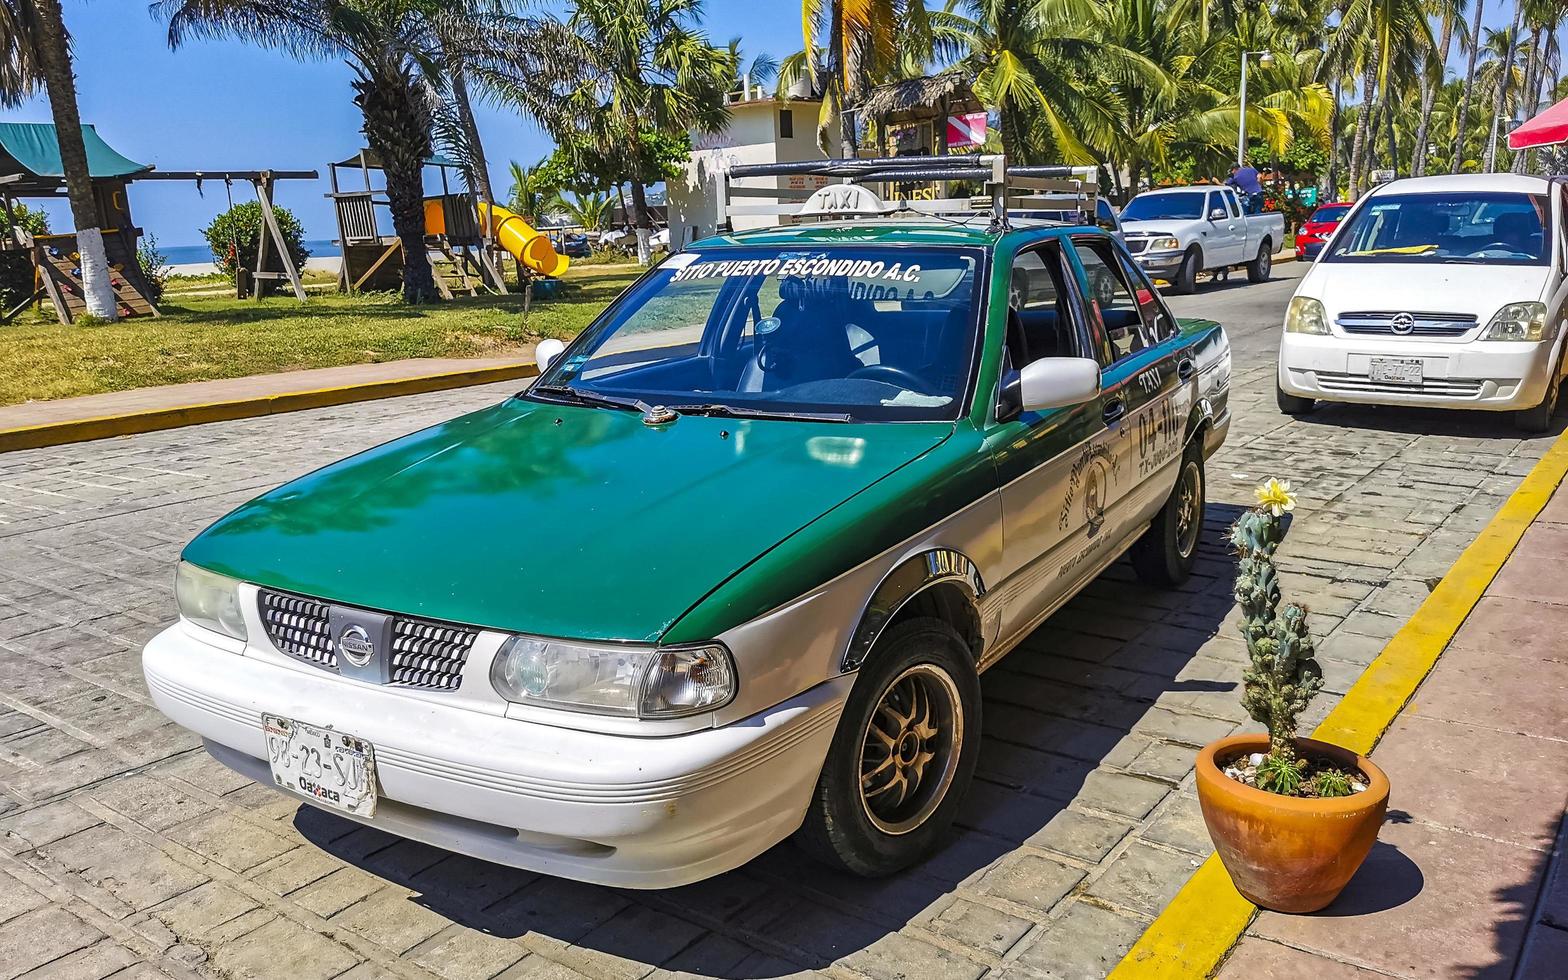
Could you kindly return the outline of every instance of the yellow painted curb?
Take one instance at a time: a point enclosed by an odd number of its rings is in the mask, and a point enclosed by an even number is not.
[[[1419,686],[1530,526],[1568,474],[1568,432],[1561,435],[1410,618],[1311,736],[1365,754],[1371,751]],[[1257,910],[1237,892],[1217,856],[1211,855],[1111,972],[1110,980],[1208,977],[1218,968]]]
[[[519,363],[333,387],[182,406],[0,430],[0,452],[45,447],[208,423],[255,417],[532,377],[539,373],[532,362]]]

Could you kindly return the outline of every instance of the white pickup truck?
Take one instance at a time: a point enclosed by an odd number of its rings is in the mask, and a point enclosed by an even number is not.
[[[1229,186],[1200,185],[1157,189],[1139,195],[1127,204],[1120,215],[1126,244],[1140,266],[1152,277],[1168,281],[1176,293],[1193,293],[1199,272],[1223,272],[1245,265],[1250,283],[1265,282],[1270,276],[1273,251],[1284,243],[1284,217],[1278,213],[1246,214],[1240,196]]]

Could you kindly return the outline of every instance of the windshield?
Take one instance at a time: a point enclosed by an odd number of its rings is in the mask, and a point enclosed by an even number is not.
[[[1351,205],[1345,204],[1318,207],[1307,220],[1314,223],[1336,222],[1342,220]]]
[[[1203,205],[1207,195],[1199,192],[1145,194],[1136,197],[1124,207],[1121,216],[1123,222],[1166,219],[1196,219],[1204,216]]]
[[[976,282],[983,253],[973,249],[864,246],[793,248],[725,248],[674,255],[621,299],[562,354],[530,390],[530,397],[564,401],[594,395],[636,400],[686,413],[791,416],[857,421],[952,420],[960,414],[976,346]]]
[[[1547,196],[1514,192],[1456,192],[1380,195],[1367,202],[1337,234],[1326,260],[1348,262],[1450,263],[1513,265],[1546,265],[1550,257],[1549,208]]]

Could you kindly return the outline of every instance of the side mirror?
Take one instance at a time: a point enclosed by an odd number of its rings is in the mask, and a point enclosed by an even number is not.
[[[1025,412],[1072,406],[1092,400],[1100,393],[1101,370],[1099,362],[1093,358],[1045,357],[1027,364],[1018,374],[1019,402]]]
[[[1228,211],[1222,207],[1211,209],[1208,219],[1212,222],[1225,221],[1229,216]]]
[[[565,350],[565,345],[560,339],[543,339],[536,345],[534,353],[537,368],[540,373],[544,373],[548,366]]]

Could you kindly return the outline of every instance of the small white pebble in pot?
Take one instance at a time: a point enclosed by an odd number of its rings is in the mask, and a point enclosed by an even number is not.
[[[1253,753],[1248,757],[1249,763],[1255,767],[1261,765],[1265,758],[1265,753]]]
[[[1367,786],[1360,782],[1356,781],[1351,784],[1353,791],[1358,793],[1366,791]]]

